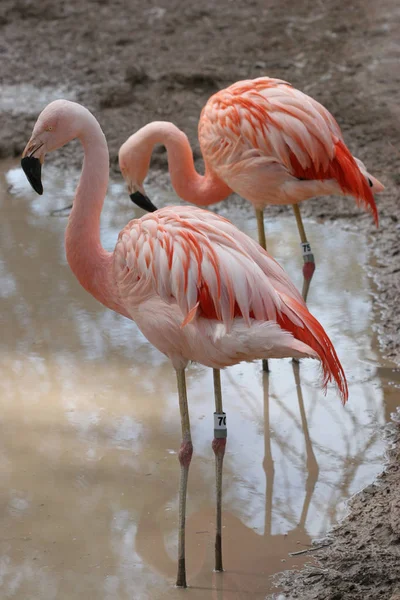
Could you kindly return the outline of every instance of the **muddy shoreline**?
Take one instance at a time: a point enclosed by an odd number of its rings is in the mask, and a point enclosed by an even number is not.
[[[0,13],[1,90],[0,107],[0,158],[20,155],[40,110],[50,99],[65,96],[83,103],[97,115],[109,143],[112,175],[118,177],[117,150],[130,133],[151,120],[172,120],[190,136],[197,167],[202,168],[197,138],[197,122],[201,108],[212,92],[238,79],[255,77],[265,74],[285,79],[322,102],[337,118],[350,148],[387,187],[377,200],[381,226],[376,230],[369,215],[360,211],[350,198],[319,198],[302,204],[302,215],[321,221],[340,219],[344,226],[356,228],[368,236],[372,260],[371,275],[376,285],[375,308],[381,319],[377,333],[385,356],[400,365],[400,314],[398,303],[400,288],[400,218],[399,214],[400,102],[399,40],[400,10],[396,0],[343,2],[338,0],[328,3],[252,0],[242,5],[225,0],[204,2],[169,0],[146,4],[135,0],[72,2],[21,0],[1,0]],[[351,515],[330,534],[331,546],[315,553],[318,566],[284,577],[284,597],[324,600],[394,598],[400,577],[400,468],[400,425],[396,419],[391,427],[387,469],[377,481],[350,501]],[[49,159],[63,166],[81,164],[81,151],[75,144]],[[159,178],[158,170],[166,181],[166,153],[161,148],[154,154],[152,178]],[[277,207],[266,210],[267,219],[290,209]],[[240,202],[235,196],[228,202]]]

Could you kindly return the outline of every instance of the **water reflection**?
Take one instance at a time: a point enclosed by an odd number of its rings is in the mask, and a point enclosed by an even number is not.
[[[50,217],[50,211],[68,204],[79,174],[71,173],[67,178],[47,165],[44,174],[45,196],[35,197],[15,163],[7,163],[1,180],[0,263],[1,332],[0,341],[0,467],[2,471],[0,526],[0,588],[3,596],[22,600],[28,597],[52,598],[141,599],[177,598],[181,591],[174,589],[179,468],[176,453],[181,435],[174,374],[167,360],[147,343],[134,324],[103,308],[81,289],[66,265],[63,243],[65,219]],[[243,364],[223,372],[222,382],[229,427],[224,480],[224,560],[227,571],[222,575],[213,573],[214,485],[212,371],[193,364],[187,372],[195,455],[190,472],[188,508],[188,576],[191,587],[186,593],[191,600],[212,599],[264,598],[269,589],[268,574],[303,563],[304,557],[288,557],[288,553],[305,547],[345,513],[344,500],[371,480],[381,467],[383,450],[381,427],[399,399],[391,364],[383,363],[371,341],[371,304],[365,271],[366,249],[362,239],[333,225],[306,224],[316,253],[317,267],[309,297],[310,308],[322,322],[332,338],[349,377],[350,403],[344,410],[332,389],[324,398],[316,383],[318,368],[311,362],[271,361],[271,375],[261,374],[259,364]],[[301,284],[301,259],[294,219],[266,224],[272,250],[297,284]],[[112,185],[102,217],[102,240],[111,249],[121,228],[134,215],[142,214],[127,200],[123,184]],[[255,220],[239,210],[229,216],[252,236],[256,234]],[[160,200],[158,190],[151,190],[156,205]]]
[[[21,84],[0,84],[0,109],[12,115],[32,115],[36,116],[48,103],[58,98],[62,98],[74,101],[76,100],[76,92],[63,86],[40,86],[40,87],[30,84],[25,83]],[[17,97],[19,102],[14,101]]]

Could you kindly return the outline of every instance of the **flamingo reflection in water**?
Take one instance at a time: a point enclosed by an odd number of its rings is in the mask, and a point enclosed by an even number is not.
[[[233,455],[233,466],[228,465],[228,474],[226,478],[226,495],[241,514],[240,518],[230,510],[224,512],[223,523],[226,542],[224,547],[226,572],[222,578],[217,573],[211,574],[208,585],[203,573],[210,571],[208,547],[211,543],[214,515],[211,507],[201,508],[189,516],[187,525],[191,540],[196,542],[189,545],[188,551],[193,589],[212,589],[213,597],[218,599],[231,598],[230,592],[257,593],[266,594],[266,576],[303,560],[288,558],[288,552],[299,548],[295,545],[298,539],[306,546],[311,545],[311,537],[307,530],[307,519],[319,472],[308,428],[300,378],[300,364],[292,363],[301,421],[285,405],[285,401],[275,394],[272,400],[269,394],[270,379],[268,374],[262,374],[263,400],[264,455],[263,464],[266,483],[265,495],[252,487],[248,478],[242,474],[247,470],[243,462],[238,465],[238,452]],[[143,510],[137,530],[135,547],[142,560],[157,572],[169,578],[173,575],[175,562],[169,557],[166,547],[167,536],[164,523],[154,516],[162,513],[171,501],[166,490],[165,496],[158,496],[150,506]],[[294,507],[290,507],[294,489],[286,489],[287,505],[273,506],[275,469],[272,447],[273,441],[280,449],[282,454],[306,474],[304,498],[299,518]],[[303,462],[301,448],[296,447],[296,443],[277,432],[271,432],[270,411],[271,400],[286,409],[285,418],[304,434],[306,458]],[[238,396],[238,401],[249,409],[251,421],[260,421],[258,393],[251,394],[245,386],[241,387],[235,377],[228,370],[225,375],[229,384]],[[264,524],[256,529],[245,524],[242,519],[255,494],[256,498],[264,497]],[[284,533],[273,533],[277,519],[284,519],[290,525]]]
[[[188,556],[191,587],[198,590],[212,590],[213,599],[237,598],[232,593],[253,594],[255,598],[264,598],[268,590],[268,576],[307,561],[309,556],[288,557],[289,552],[310,548],[312,539],[324,534],[343,514],[343,501],[347,500],[364,479],[359,471],[363,466],[371,448],[379,444],[379,432],[374,429],[366,438],[361,433],[366,423],[362,414],[346,412],[345,419],[341,420],[327,400],[322,407],[318,392],[309,382],[306,365],[288,364],[283,366],[288,381],[276,388],[276,378],[263,374],[264,404],[260,403],[258,390],[250,391],[230,369],[223,374],[224,391],[237,402],[230,413],[246,405],[246,410],[238,417],[240,433],[235,442],[251,432],[253,441],[263,430],[264,457],[254,451],[260,446],[256,442],[246,449],[238,448],[228,455],[225,493],[227,508],[223,515],[225,573],[223,577],[215,573],[211,575],[210,549],[215,519],[209,500],[210,492],[198,499],[199,489],[210,488],[213,482],[205,480],[193,490],[196,509],[188,518]],[[158,517],[175,504],[169,488],[142,511],[136,534],[135,549],[141,560],[162,576],[172,578],[175,564],[169,552],[173,525]],[[381,408],[376,396],[368,389],[363,391],[364,400],[374,422],[378,421]],[[330,421],[334,422],[333,429],[337,442],[320,435],[321,428],[317,423]],[[287,390],[295,381],[297,395],[288,397]],[[261,463],[265,474],[265,491],[260,473]],[[378,465],[380,457],[373,457],[373,461]],[[208,470],[202,469],[201,474],[205,476]],[[289,381],[290,371],[294,378]]]

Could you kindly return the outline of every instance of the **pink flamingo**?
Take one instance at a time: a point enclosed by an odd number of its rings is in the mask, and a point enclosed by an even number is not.
[[[185,368],[189,361],[196,361],[217,370],[244,361],[273,357],[314,358],[321,362],[324,374],[323,385],[335,380],[343,402],[347,401],[348,393],[346,378],[331,342],[320,324],[309,312],[301,296],[282,269],[260,246],[225,219],[202,209],[186,206],[169,207],[130,222],[120,233],[114,252],[108,252],[102,248],[100,240],[100,216],[108,184],[109,170],[109,156],[105,137],[95,117],[81,105],[63,100],[58,100],[48,105],[39,116],[24,152],[21,164],[32,186],[38,193],[42,194],[41,167],[46,153],[56,150],[75,138],[81,141],[84,151],[83,168],[68,221],[65,238],[67,260],[73,272],[83,287],[105,306],[133,320],[151,343],[168,357],[176,370],[182,430],[182,441],[179,452],[181,471],[179,491],[179,538],[177,586],[186,587],[185,553],[185,514],[188,473],[193,451],[185,381]],[[213,448],[217,458],[217,525],[216,546],[217,568],[222,571],[221,536],[221,507],[222,469],[226,440],[220,383],[217,376],[215,382],[216,419]]]
[[[263,210],[267,204],[293,204],[303,250],[303,296],[306,300],[310,281],[315,269],[314,257],[304,229],[298,203],[314,196],[337,194],[353,196],[357,203],[371,212],[378,226],[378,216],[373,194],[383,190],[384,186],[368,173],[362,162],[354,157],[346,146],[340,129],[334,118],[321,104],[284,81],[265,77],[252,80],[239,81],[213,95],[203,108],[198,127],[199,141],[205,164],[205,175],[201,176],[195,170],[191,148],[186,135],[170,122],[152,122],[141,129],[120,149],[125,164],[131,163],[130,171],[132,199],[146,210],[156,210],[144,193],[143,182],[148,171],[153,147],[157,143],[163,144],[167,150],[172,185],[180,198],[200,206],[207,206],[222,200],[234,191],[252,203],[255,207],[260,245],[266,249]]]

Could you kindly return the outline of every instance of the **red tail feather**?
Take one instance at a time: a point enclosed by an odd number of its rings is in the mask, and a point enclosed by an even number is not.
[[[320,358],[324,374],[323,384],[325,388],[328,383],[334,380],[336,383],[344,405],[348,398],[348,390],[346,378],[344,372],[333,345],[320,323],[312,316],[308,309],[295,300],[283,293],[279,293],[286,306],[304,323],[304,328],[294,324],[290,317],[282,313],[277,315],[276,321],[283,329],[293,334],[295,338],[306,344],[314,350]],[[203,281],[198,297],[198,302],[201,313],[204,318],[215,319],[220,320],[211,297],[207,284]],[[233,316],[239,317],[243,316],[236,301],[233,308]],[[254,318],[253,312],[251,310],[249,317]]]
[[[279,293],[286,306],[292,310],[295,314],[304,324],[303,328],[294,324],[287,315],[281,314],[277,317],[278,324],[284,329],[292,333],[294,337],[311,347],[318,354],[323,368],[324,376],[324,387],[333,379],[336,383],[344,405],[348,398],[348,387],[344,371],[331,341],[321,325],[311,314],[307,309],[295,300],[282,293]]]
[[[336,151],[336,155],[331,167],[336,176],[335,177],[343,191],[349,193],[354,196],[359,205],[361,200],[367,209],[372,213],[376,226],[379,224],[378,213],[373,194],[366,178],[361,172],[356,162],[348,149],[342,141],[338,141],[335,145]]]
[[[291,163],[296,177],[301,179],[316,180],[321,180],[332,179],[336,180],[342,191],[346,194],[352,195],[355,198],[358,205],[364,204],[365,208],[372,213],[375,223],[378,227],[378,213],[373,194],[366,178],[360,170],[354,158],[344,143],[339,139],[335,144],[335,156],[329,165],[327,170],[323,170],[322,166],[317,170],[313,164],[306,168],[302,167],[295,155],[291,152]]]

